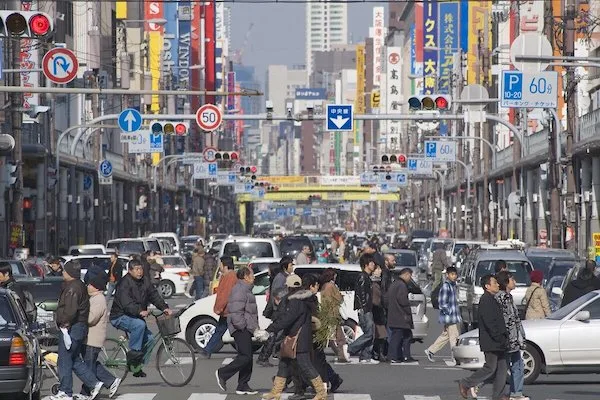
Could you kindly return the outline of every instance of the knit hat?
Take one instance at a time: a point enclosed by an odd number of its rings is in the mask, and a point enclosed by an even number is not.
[[[90,280],[88,284],[101,291],[102,291],[106,290],[106,286],[108,282],[108,275],[105,273],[98,273],[91,279]]]
[[[530,272],[530,277],[531,281],[536,283],[541,284],[543,280],[543,271],[539,270],[534,270]]]
[[[289,288],[293,288],[300,287],[302,286],[302,282],[301,278],[298,275],[294,274],[290,274],[286,279],[286,286]]]
[[[80,279],[81,277],[81,266],[79,262],[80,261],[75,260],[66,263],[63,268],[65,272],[67,272],[72,278],[76,279]]]

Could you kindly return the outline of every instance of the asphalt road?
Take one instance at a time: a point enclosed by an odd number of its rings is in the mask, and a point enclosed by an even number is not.
[[[426,346],[433,342],[441,331],[435,310],[429,310],[430,326],[429,334],[424,344],[416,343],[412,346],[413,356],[420,361],[412,365],[397,365],[383,364],[368,366],[355,364],[347,365],[333,365],[334,369],[342,376],[344,382],[337,393],[329,398],[336,400],[399,400],[453,400],[461,398],[457,390],[457,381],[471,373],[451,365],[449,348],[437,354],[435,363],[429,363],[423,352]],[[153,363],[145,368],[147,378],[135,378],[129,375],[122,385],[115,399],[120,400],[231,400],[246,398],[259,399],[260,395],[252,396],[235,396],[236,376],[228,384],[228,393],[222,393],[215,382],[214,371],[236,355],[231,346],[225,346],[221,353],[215,355],[209,360],[199,357],[194,378],[188,385],[182,388],[168,387],[159,376]],[[537,383],[525,387],[525,394],[536,400],[598,400],[600,391],[600,379],[599,375],[577,374],[541,376]],[[261,393],[270,390],[271,378],[276,374],[276,368],[265,368],[255,365],[250,385]],[[44,385],[43,396],[49,396],[53,378],[48,378]],[[480,399],[490,399],[491,387],[487,386],[482,389]],[[174,298],[169,302],[172,306],[186,304],[189,300],[182,298]],[[106,390],[98,398],[109,398]],[[114,336],[117,332],[109,328],[109,336]],[[157,329],[151,326],[152,331]]]

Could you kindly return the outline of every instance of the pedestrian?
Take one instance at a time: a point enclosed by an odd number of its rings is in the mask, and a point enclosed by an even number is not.
[[[287,287],[279,292],[270,294],[267,301],[267,305],[263,313],[264,316],[274,322],[285,312],[288,291]],[[270,335],[267,341],[263,345],[257,360],[257,364],[263,367],[272,367],[276,366],[270,363],[270,358],[278,344],[280,344],[283,339],[283,332],[282,331],[274,333],[276,335]],[[276,270],[279,270],[278,265]]]
[[[293,273],[294,265],[294,260],[289,256],[285,256],[280,259],[279,265],[279,272],[275,276],[272,283],[271,288],[272,293],[279,293],[286,288],[286,280],[289,275]]]
[[[98,396],[103,385],[94,375],[86,365],[81,357],[81,351],[88,333],[88,320],[90,305],[89,299],[85,285],[81,280],[81,267],[79,261],[74,260],[64,265],[63,274],[64,280],[59,298],[56,314],[56,322],[59,329],[58,362],[59,390],[57,394],[50,397],[50,400],[73,400],[73,371],[85,385],[92,389],[89,399],[92,400]]]
[[[432,256],[432,263],[433,283],[432,288],[434,291],[436,287],[442,283],[443,272],[447,267],[451,266],[451,261],[447,255],[444,242],[434,242],[434,250]]]
[[[343,303],[343,296],[336,285],[337,273],[335,269],[331,268],[327,268],[321,275],[320,279],[321,303],[321,321],[324,326],[329,326],[333,329],[329,334],[329,344],[332,349],[337,355],[337,361],[344,363],[350,362],[350,358],[348,352],[348,346],[342,328],[343,319],[340,312],[340,308]]]
[[[439,304],[439,323],[443,325],[443,331],[431,346],[425,350],[425,354],[430,362],[434,362],[433,356],[447,344],[449,344],[451,350],[456,346],[461,330],[461,324],[462,320],[458,303],[456,283],[458,276],[456,267],[446,267],[446,277],[440,289],[438,300]]]
[[[530,272],[531,285],[527,290],[523,300],[525,303],[525,317],[527,320],[534,319],[543,319],[550,315],[551,311],[548,297],[545,289],[541,286],[543,279],[543,272],[539,270],[534,270]]]
[[[203,297],[204,292],[205,272],[205,253],[203,247],[200,246],[193,250],[192,260],[192,264],[191,273],[193,279],[195,292],[195,299],[197,300]]]
[[[237,284],[238,280],[234,267],[234,263],[232,257],[227,256],[223,256],[220,260],[221,275],[217,289],[215,303],[212,310],[219,316],[215,330],[205,346],[200,352],[206,358],[210,359],[217,346],[221,343],[222,337],[227,330],[228,301],[233,287]]]
[[[273,381],[273,386],[270,392],[261,397],[266,400],[279,400],[286,385],[288,378],[292,376],[292,370],[295,365],[300,377],[313,385],[316,395],[312,400],[327,400],[327,393],[324,382],[314,366],[310,358],[310,353],[312,349],[312,323],[313,319],[310,305],[306,303],[313,301],[314,293],[310,290],[303,289],[301,279],[296,275],[291,275],[285,280],[288,288],[288,296],[285,311],[282,317],[275,321],[266,330],[272,335],[280,331],[284,332],[286,338],[283,345],[277,374]],[[293,350],[291,344],[295,341],[296,345]],[[286,343],[290,343],[289,347]]]
[[[295,263],[297,265],[303,265],[310,264],[310,257],[311,253],[310,246],[306,245],[304,245],[302,249],[298,254],[296,258]]]
[[[524,375],[524,362],[522,356],[521,351],[525,349],[525,334],[517,308],[514,303],[513,298],[510,292],[516,288],[516,281],[511,273],[507,271],[502,271],[495,275],[500,289],[495,296],[502,309],[504,321],[508,332],[508,342],[507,357],[510,369],[510,400],[529,400],[529,397],[523,395]]]
[[[373,317],[375,326],[374,333],[373,358],[378,361],[385,362],[387,361],[386,357],[388,353],[388,345],[386,323],[386,311],[384,307],[384,295],[382,287],[382,267],[377,266],[375,270],[371,276],[373,297]]]
[[[123,270],[124,268],[122,263],[118,256],[118,252],[113,252],[110,257],[110,262],[108,274],[109,279],[107,291],[107,295],[109,299],[113,296],[117,284],[123,276]]]
[[[586,267],[582,267],[577,274],[577,278],[566,285],[561,303],[561,308],[590,292],[597,289],[597,283],[593,271]]]
[[[82,351],[83,360],[92,373],[102,383],[105,388],[109,389],[109,398],[113,398],[117,392],[122,380],[114,376],[106,369],[102,363],[98,361],[98,357],[104,345],[106,337],[108,318],[107,304],[106,299],[103,293],[109,280],[109,275],[105,273],[97,275],[91,280],[87,286],[87,290],[89,297],[90,309],[88,319],[88,334],[84,345]],[[83,384],[81,390],[81,394],[87,397],[91,394],[90,388]]]
[[[89,265],[83,280],[86,285],[88,284],[91,279],[98,275],[106,274],[103,260],[101,261],[98,257],[94,257],[89,261],[91,261]]]
[[[388,356],[392,364],[415,362],[418,361],[411,356],[411,350],[412,330],[414,327],[410,302],[408,297],[409,291],[407,283],[412,279],[412,269],[408,268],[404,268],[399,273],[399,278],[392,284],[387,293],[386,302],[388,306],[388,315],[387,322],[391,332],[390,347]]]
[[[214,278],[216,269],[218,268],[218,264],[216,255],[216,251],[214,249],[210,249],[209,251],[205,253],[204,260],[205,258],[204,273],[204,292],[203,297],[206,297],[212,294],[210,291],[210,287],[211,283]]]
[[[218,385],[223,391],[226,391],[226,382],[237,373],[238,375],[238,382],[236,394],[241,395],[253,395],[259,392],[249,387],[253,366],[253,360],[252,341],[254,332],[258,330],[258,311],[255,297],[252,292],[252,288],[254,283],[254,275],[252,270],[246,267],[237,270],[237,275],[238,281],[231,291],[227,306],[228,310],[227,321],[228,329],[234,340],[236,345],[237,355],[231,363],[218,369],[215,373]]]
[[[470,389],[477,387],[488,379],[493,379],[493,393],[492,400],[510,400],[504,393],[504,388],[506,383],[507,367],[506,353],[508,346],[508,334],[502,310],[500,304],[496,301],[495,296],[499,291],[499,285],[494,275],[486,275],[481,278],[481,284],[484,290],[479,302],[478,324],[479,328],[479,346],[485,357],[485,363],[483,367],[475,372],[469,377],[459,382],[459,391],[462,397],[466,399],[470,393],[473,397],[477,397],[477,392]]]
[[[373,359],[374,324],[373,315],[373,298],[371,281],[370,277],[376,267],[372,254],[363,254],[359,259],[361,270],[362,270],[357,279],[355,286],[354,305],[354,309],[358,311],[359,326],[364,333],[348,346],[348,350],[351,355],[359,355],[359,362],[365,364],[377,364],[380,362]]]
[[[45,276],[58,276],[62,277],[63,276],[62,271],[63,271],[62,262],[60,258],[53,258],[49,260],[48,265],[48,271]]]

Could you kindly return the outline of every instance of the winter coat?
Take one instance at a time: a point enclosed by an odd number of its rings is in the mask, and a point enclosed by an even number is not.
[[[446,252],[443,248],[438,248],[440,249],[435,250],[432,255],[432,270],[435,271],[443,271],[446,267],[450,266],[450,262],[448,259]]]
[[[251,290],[253,286],[243,281],[239,280],[232,290],[228,300],[227,311],[228,309],[227,320],[228,329],[231,335],[238,331],[247,330],[252,333],[259,327],[258,322],[258,311],[255,297]]]
[[[72,280],[63,282],[56,313],[56,321],[59,328],[65,327],[69,328],[76,323],[83,323],[87,324],[90,306],[86,285],[79,279],[74,279]]]
[[[278,273],[277,274],[273,280],[270,291],[275,296],[282,291],[286,289],[286,280],[289,275],[287,272],[282,271]]]
[[[562,298],[561,307],[563,307],[590,292],[599,289],[597,279],[594,278],[590,279],[580,279],[578,278],[567,284]]]
[[[526,320],[537,319],[543,319],[549,315],[550,315],[551,311],[548,298],[545,289],[537,283],[533,282],[527,291],[524,297],[523,304],[528,306],[526,312]]]
[[[101,266],[99,260],[95,261],[92,261],[91,265],[87,270],[83,280],[86,285],[95,277],[99,275],[104,274],[106,273],[105,269],[102,264]]]
[[[525,340],[525,333],[520,318],[519,313],[514,303],[512,295],[511,295],[505,291],[500,291],[495,296],[496,299],[501,306],[504,320],[508,334],[508,352],[513,352],[518,351],[524,348]]]
[[[103,293],[99,291],[91,295],[89,299],[90,305],[90,309],[88,319],[88,335],[86,341],[86,345],[93,347],[101,348],[104,346],[104,342],[106,338],[108,318],[106,299]]]
[[[492,294],[487,291],[481,297],[479,303],[478,315],[479,335],[479,341],[481,352],[505,352],[508,348],[508,334],[501,306]]]
[[[385,310],[383,306],[384,301],[383,296],[380,280],[372,280],[373,305],[373,316],[375,325],[386,325],[386,319]]]
[[[113,282],[114,283],[120,281],[123,276],[123,265],[120,259],[117,258],[117,259],[114,264],[111,262],[108,273],[109,277],[109,282]]]
[[[285,336],[295,336],[300,331],[297,343],[296,353],[309,353],[313,348],[313,343],[312,314],[313,310],[311,306],[315,295],[309,290],[301,290],[288,296],[287,303],[285,307],[285,312],[268,327],[267,331],[273,333],[283,331]]]
[[[441,286],[438,299],[439,305],[439,323],[444,325],[457,324],[461,322],[462,320],[457,298],[456,283],[446,280],[445,280]]]
[[[373,307],[372,294],[372,289],[370,276],[366,272],[362,271],[357,278],[357,282],[355,286],[354,307],[355,310],[361,310],[365,312],[371,312]]]
[[[414,328],[411,309],[410,302],[408,297],[409,293],[407,285],[402,279],[397,279],[390,287],[386,295],[386,301],[388,305],[387,323],[389,328],[395,328],[410,329]]]
[[[128,273],[118,283],[115,290],[114,300],[112,306],[110,314],[110,321],[124,315],[134,318],[142,318],[140,314],[143,311],[147,311],[148,306],[151,304],[155,305],[157,308],[164,311],[168,306],[155,287],[152,285],[150,280],[143,278],[138,280]]]
[[[223,316],[227,316],[228,312],[227,308],[230,295],[233,288],[238,282],[238,279],[235,271],[228,271],[225,275],[221,276],[217,290],[216,298],[215,303],[213,307],[213,311],[218,315]]]
[[[204,279],[206,282],[210,282],[213,280],[216,268],[217,268],[217,261],[214,255],[210,253],[206,253],[204,257],[205,264],[204,265]]]
[[[310,260],[308,256],[302,252],[299,252],[297,256],[295,262],[296,265],[303,265],[310,264]]]
[[[321,326],[315,334],[315,342],[322,347],[326,347],[330,339],[334,338],[337,331],[343,320],[340,312],[340,308],[343,303],[343,296],[333,281],[329,281],[322,285],[321,290],[320,305],[318,319],[320,320]]]
[[[192,256],[192,260],[191,275],[194,277],[204,277],[205,269],[205,261],[204,254],[195,253],[194,252]]]

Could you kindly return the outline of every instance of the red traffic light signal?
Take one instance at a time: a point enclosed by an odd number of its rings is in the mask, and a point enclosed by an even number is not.
[[[239,154],[236,152],[234,152],[220,151],[215,153],[215,160],[220,161],[220,160],[227,161],[238,161],[239,159]]]
[[[35,11],[18,11],[0,10],[0,37],[15,37],[13,36],[38,38],[45,37],[53,31],[53,20],[48,14]]]
[[[433,94],[429,95],[424,95],[414,96],[408,99],[408,103],[410,111],[429,110],[439,110],[444,111],[450,109],[451,100],[451,96],[447,95],[437,94]]]
[[[251,174],[255,174],[257,171],[257,167],[255,166],[241,166],[239,170],[240,174],[245,175]],[[257,178],[253,178],[251,179],[255,179]]]

